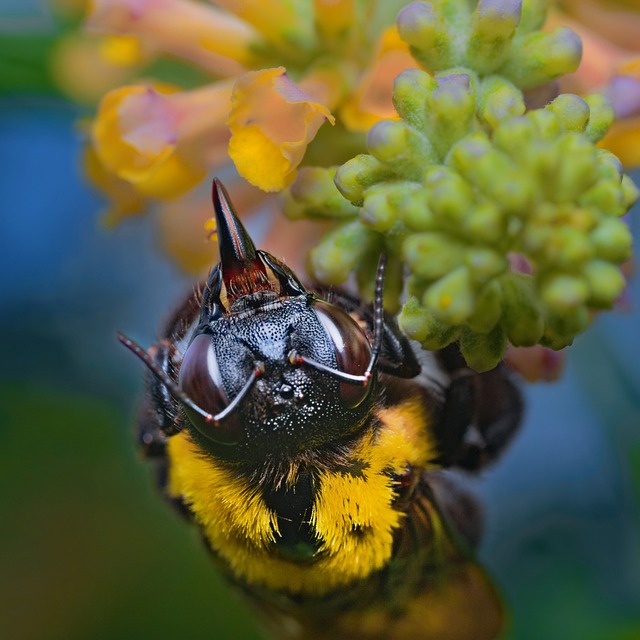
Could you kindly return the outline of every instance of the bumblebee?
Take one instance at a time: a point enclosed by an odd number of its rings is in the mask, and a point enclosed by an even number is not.
[[[475,471],[495,459],[516,431],[522,412],[521,396],[504,365],[481,375],[468,369],[455,344],[432,354],[411,343],[382,308],[384,259],[379,263],[373,308],[344,292],[318,287],[307,289],[293,272],[268,252],[257,250],[240,221],[221,182],[214,180],[213,195],[220,259],[205,284],[187,298],[163,329],[161,339],[147,351],[120,333],[118,338],[146,364],[150,372],[138,419],[139,442],[144,455],[156,465],[161,487],[168,500],[199,527],[217,565],[247,598],[277,638],[321,640],[358,637],[362,639],[491,640],[503,630],[503,609],[493,584],[472,557],[480,534],[480,513],[475,501],[452,480],[451,469]]]

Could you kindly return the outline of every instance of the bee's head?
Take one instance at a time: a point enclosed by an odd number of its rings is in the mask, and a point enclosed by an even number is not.
[[[224,187],[214,179],[213,197],[221,262],[212,271],[203,296],[200,318],[180,366],[178,399],[182,402],[194,435],[203,447],[221,458],[257,462],[268,456],[286,456],[351,436],[360,428],[371,411],[375,381],[374,367],[379,347],[382,320],[381,297],[381,273],[376,305],[376,336],[373,347],[362,328],[342,309],[307,292],[294,273],[271,255],[256,248],[234,211]]]
[[[213,269],[203,294],[199,320],[189,334],[189,342],[182,359],[174,356],[172,363],[179,371],[177,384],[156,357],[122,334],[118,336],[121,342],[136,354],[183,407],[189,422],[190,431],[203,448],[219,458],[256,464],[266,460],[287,459],[293,455],[343,441],[359,431],[371,413],[376,382],[375,368],[383,331],[382,289],[384,258],[380,261],[376,286],[373,342],[347,312],[307,291],[292,271],[268,253],[257,250],[234,211],[224,187],[214,179],[213,197],[221,262]]]

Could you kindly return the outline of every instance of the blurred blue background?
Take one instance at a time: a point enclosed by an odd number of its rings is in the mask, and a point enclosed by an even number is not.
[[[132,439],[134,405],[141,386],[141,367],[114,339],[119,328],[145,344],[153,342],[158,324],[190,284],[157,248],[153,219],[138,217],[108,232],[100,225],[101,200],[82,181],[79,156],[78,109],[55,95],[42,64],[50,43],[46,36],[20,54],[11,38],[0,44],[0,183],[2,225],[0,248],[0,523],[0,638],[10,640],[75,639],[258,638],[252,620],[215,571],[195,532],[164,506],[154,487],[150,472],[138,458]],[[471,485],[486,505],[486,533],[480,556],[504,592],[512,616],[510,636],[513,640],[630,640],[640,638],[640,339],[640,281],[631,282],[631,311],[606,314],[572,347],[566,374],[560,383],[527,387],[527,416],[521,434],[502,460]]]

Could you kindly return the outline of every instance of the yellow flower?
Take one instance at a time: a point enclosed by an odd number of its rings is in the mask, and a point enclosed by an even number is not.
[[[341,122],[350,130],[365,132],[382,119],[398,118],[392,103],[392,94],[393,80],[404,70],[410,68],[416,68],[417,64],[409,52],[408,45],[400,39],[397,28],[393,26],[384,31],[378,43],[372,66],[363,74],[353,92],[342,107],[340,113]]]
[[[316,156],[329,163],[340,163],[354,148],[354,141],[363,146],[365,132],[375,121],[393,115],[391,92],[393,76],[414,63],[396,31],[392,25],[403,0],[392,0],[380,5],[347,0],[216,0],[213,6],[192,0],[91,0],[85,23],[88,31],[104,39],[101,48],[103,61],[116,68],[132,60],[137,50],[158,57],[158,65],[166,55],[196,66],[201,72],[237,80],[231,114],[228,88],[217,92],[220,82],[192,91],[174,89],[172,93],[151,82],[126,86],[107,94],[100,105],[90,138],[104,171],[112,171],[116,177],[129,183],[142,197],[161,200],[176,197],[194,187],[205,174],[232,159],[243,178],[267,191],[283,189],[292,182],[309,144],[327,119],[333,123],[332,110],[340,113],[342,125],[325,146],[318,140]],[[227,150],[229,134],[221,129],[227,117],[232,136]],[[193,122],[190,133],[184,130]],[[358,134],[346,135],[345,129]]]
[[[230,76],[244,71],[253,61],[252,50],[260,46],[261,37],[250,25],[216,8],[185,0],[92,0],[85,26],[90,32],[105,34],[133,35],[161,51],[194,63],[215,74]]]
[[[91,184],[109,196],[109,203],[103,219],[104,224],[108,226],[114,226],[126,217],[143,213],[147,204],[146,199],[127,182],[119,178],[114,174],[106,169],[97,156],[93,147],[87,144],[84,151],[84,165],[86,174]]]
[[[107,94],[100,105],[92,130],[92,139],[96,154],[103,166],[131,184],[143,195],[158,198],[173,198],[194,186],[205,176],[207,164],[205,158],[217,144],[226,144],[226,132],[224,122],[228,108],[231,84],[224,81],[190,92],[177,92],[174,87],[143,85],[122,87]]]
[[[266,191],[278,191],[291,184],[296,174],[296,169],[303,157],[307,146],[326,119],[334,124],[334,118],[326,107],[315,100],[289,79],[284,68],[280,67],[243,74],[234,88],[229,125],[232,135],[229,146],[229,154],[241,175],[253,184]]]
[[[403,70],[417,66],[394,26],[396,15],[407,0],[387,0],[383,3],[336,0],[213,0],[209,3],[192,0],[92,0],[88,9],[86,27],[100,43],[101,62],[95,66],[97,78],[110,75],[104,64],[111,64],[113,77],[135,69],[139,77],[153,58],[149,81],[130,84],[107,94],[101,102],[91,133],[94,156],[104,176],[94,182],[105,185],[107,172],[112,174],[112,182],[135,193],[138,201],[151,202],[179,198],[186,208],[198,206],[188,196],[208,176],[233,160],[240,175],[266,191],[282,190],[294,180],[298,167],[312,161],[326,166],[339,164],[364,148],[364,132],[381,119],[396,117],[391,100],[393,79]],[[170,90],[153,81],[154,71],[163,68],[167,56],[195,68],[189,77],[174,72],[174,81],[200,85],[195,89],[176,87]],[[561,6],[576,12],[582,4],[569,0]],[[339,127],[321,127],[326,120],[333,123],[336,114]],[[118,205],[114,208],[122,215],[131,207]],[[606,69],[599,76],[609,80],[613,71]],[[593,0],[586,0],[586,5],[603,6]]]

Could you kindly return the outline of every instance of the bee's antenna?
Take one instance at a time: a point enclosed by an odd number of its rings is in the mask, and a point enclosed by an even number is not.
[[[117,332],[117,338],[121,343],[138,357],[147,367],[165,386],[171,394],[178,400],[205,418],[206,422],[214,422],[216,417],[207,412],[196,404],[180,387],[153,358],[153,356],[137,343],[120,332]]]
[[[381,348],[383,335],[384,307],[384,277],[387,260],[386,254],[382,253],[379,259],[377,268],[376,281],[374,296],[374,338],[372,350],[372,356],[365,375],[369,372],[370,375],[376,363]]]

